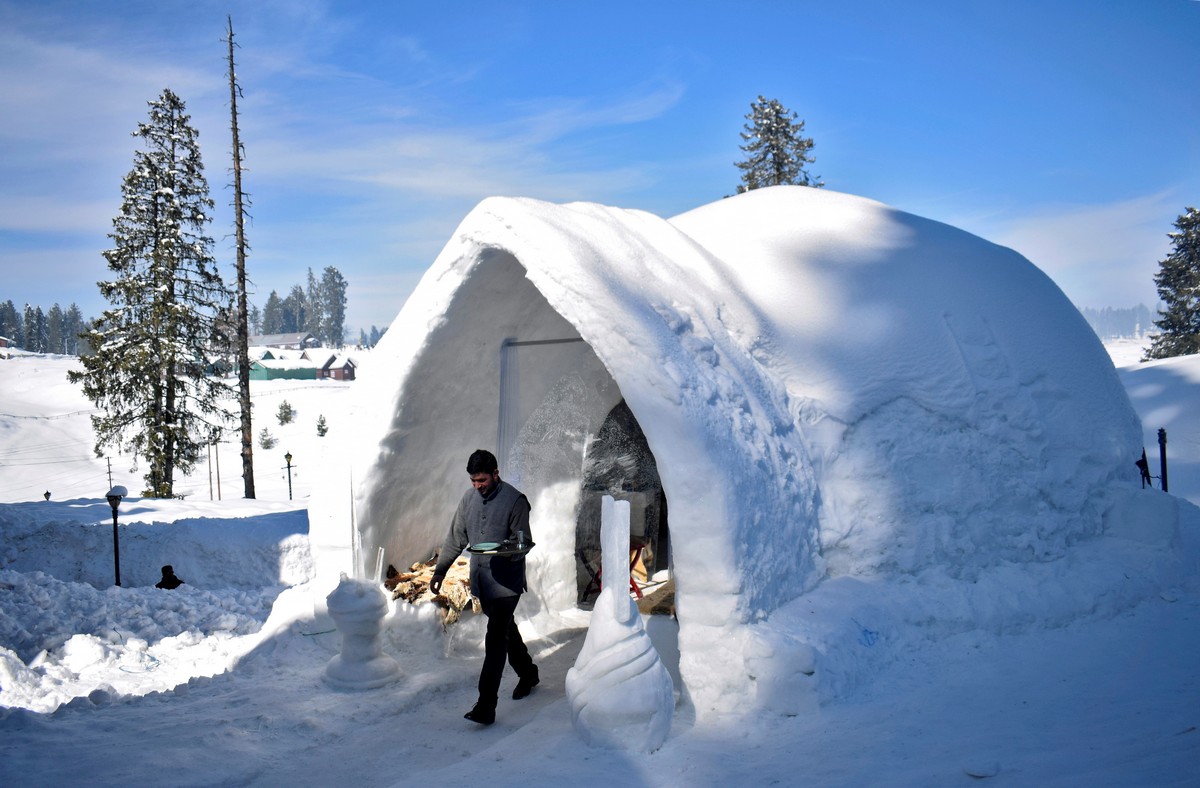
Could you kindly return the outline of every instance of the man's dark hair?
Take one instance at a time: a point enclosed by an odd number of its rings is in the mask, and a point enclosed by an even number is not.
[[[482,473],[490,474],[498,470],[498,463],[496,458],[491,452],[481,449],[477,449],[471,455],[467,464],[467,472],[471,475]]]

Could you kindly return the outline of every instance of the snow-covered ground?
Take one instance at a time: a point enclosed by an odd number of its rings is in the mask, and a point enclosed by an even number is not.
[[[861,682],[802,715],[788,716],[756,709],[697,720],[682,703],[664,747],[649,755],[591,749],[572,731],[563,680],[582,644],[586,613],[555,631],[527,631],[543,683],[524,701],[502,698],[496,725],[482,729],[460,718],[474,701],[482,622],[470,617],[444,636],[429,610],[399,606],[387,618],[383,649],[401,663],[401,680],[381,689],[350,693],[330,688],[321,677],[341,643],[328,618],[314,615],[305,508],[309,481],[321,475],[322,440],[314,430],[318,414],[337,430],[348,384],[254,383],[256,419],[282,440],[272,452],[256,450],[258,500],[242,500],[237,446],[221,446],[221,500],[210,500],[207,464],[186,481],[184,501],[126,500],[120,510],[122,588],[112,586],[112,533],[106,461],[90,457],[89,404],[64,380],[71,359],[19,355],[0,367],[0,641],[0,785],[397,785],[486,781],[492,785],[969,785],[984,777],[996,785],[1200,785],[1200,585],[1195,568],[1200,546],[1200,427],[1200,356],[1137,365],[1141,350],[1119,344],[1109,349],[1144,425],[1152,473],[1158,475],[1156,430],[1169,432],[1170,490],[1182,499],[1181,576],[1130,607],[1119,592],[1068,603],[1052,594],[1081,595],[1102,586],[1103,561],[1048,562],[1043,597],[1019,600],[1046,613],[1004,630],[915,620],[881,631],[838,612],[882,604],[876,592],[846,581],[814,598],[811,613],[828,627],[851,629],[857,650],[828,657],[855,662]],[[1130,532],[1088,548],[1116,552],[1130,589],[1151,583],[1156,541]],[[978,619],[1013,602],[995,584],[974,602]],[[188,583],[172,593],[152,588],[166,562]],[[114,459],[112,482],[140,490],[140,474]],[[273,417],[282,398],[297,408],[297,423],[281,428]],[[294,501],[289,501],[283,453],[293,454]],[[1062,619],[1055,610],[1088,610]]]

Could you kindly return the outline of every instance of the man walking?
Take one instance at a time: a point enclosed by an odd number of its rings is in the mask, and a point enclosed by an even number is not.
[[[519,679],[512,695],[514,699],[526,698],[539,682],[538,672],[515,624],[514,613],[521,594],[526,590],[524,555],[470,555],[470,586],[488,619],[485,640],[485,654],[478,684],[478,702],[464,717],[483,726],[494,723],[499,689],[506,660],[512,666]],[[500,478],[497,461],[493,453],[480,449],[472,453],[466,465],[473,489],[467,492],[460,502],[441,550],[430,586],[431,593],[439,593],[446,573],[455,560],[467,546],[488,542],[517,541],[520,534],[525,542],[530,542],[529,519],[530,505],[524,494]]]

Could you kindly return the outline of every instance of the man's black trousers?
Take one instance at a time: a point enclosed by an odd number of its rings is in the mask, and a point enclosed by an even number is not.
[[[505,663],[509,663],[520,678],[533,672],[534,665],[514,620],[515,609],[520,599],[519,595],[481,601],[482,610],[488,619],[485,640],[485,654],[478,685],[479,701],[495,707]]]

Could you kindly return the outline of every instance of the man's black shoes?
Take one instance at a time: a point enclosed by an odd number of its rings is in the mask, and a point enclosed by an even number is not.
[[[527,676],[520,679],[513,692],[512,697],[515,700],[523,699],[529,695],[535,686],[539,684],[539,677],[536,670]]]
[[[466,719],[485,726],[493,724],[495,720],[495,707],[486,705],[478,702],[472,709],[463,716]]]

